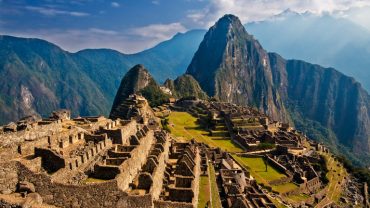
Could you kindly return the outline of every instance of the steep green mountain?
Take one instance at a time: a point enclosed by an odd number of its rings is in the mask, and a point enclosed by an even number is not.
[[[50,112],[58,108],[67,108],[72,109],[76,114],[85,115],[91,115],[98,114],[105,111],[105,107],[108,106],[108,100],[99,88],[81,69],[74,61],[71,54],[48,42],[36,39],[21,39],[8,36],[1,36],[0,43],[0,86],[0,123],[4,123],[21,118],[32,113],[38,113],[44,116],[48,116]]]
[[[326,68],[296,60],[286,60],[274,53],[267,53],[255,39],[247,33],[237,17],[230,15],[225,15],[208,31],[186,72],[195,78],[208,95],[216,97],[223,101],[231,102],[244,105],[253,105],[274,118],[281,118],[294,123],[299,129],[308,132],[313,132],[314,139],[322,140],[337,150],[348,150],[353,158],[369,159],[370,139],[370,97],[357,81],[331,68]]]
[[[119,118],[122,111],[122,103],[132,94],[141,94],[148,100],[149,104],[153,107],[160,105],[168,100],[169,96],[163,93],[159,86],[146,68],[143,65],[139,64],[129,70],[125,75],[122,80],[115,97],[110,114],[109,118]]]
[[[164,86],[170,89],[172,93],[172,95],[178,98],[195,96],[196,97],[202,99],[207,99],[208,97],[206,93],[202,90],[199,84],[191,75],[185,74],[181,76],[180,76],[174,80],[169,79],[165,81]]]
[[[161,43],[151,49],[135,54],[128,55],[109,49],[89,49],[74,53],[70,53],[51,43],[38,39],[19,38],[8,36],[0,36],[0,124],[5,124],[36,112],[46,117],[54,110],[61,108],[70,108],[75,115],[85,115],[108,114],[123,75],[133,66],[139,63],[146,64],[157,81],[162,82],[169,78],[175,78],[183,73],[191,59],[196,48],[203,37],[204,31],[196,30],[182,34],[178,34],[170,40]]]
[[[274,88],[272,77],[272,71],[270,67],[268,54],[261,46],[258,41],[248,34],[238,18],[231,15],[227,15],[222,18],[213,26],[209,29],[194,56],[188,68],[186,73],[191,75],[197,80],[204,91],[210,96],[214,96],[224,101],[244,105],[252,105],[257,107],[262,111],[269,115],[274,119],[281,120],[287,120],[285,109],[279,94]]]
[[[267,50],[276,52],[286,58],[293,59],[299,59],[325,66],[330,66],[335,68],[344,74],[355,77],[369,92],[370,88],[370,72],[369,68],[370,64],[370,31],[344,18],[334,17],[328,14],[319,16],[307,13],[305,14],[298,14],[287,10],[286,12],[271,20],[259,22],[250,23],[246,25],[247,30],[255,36]]]

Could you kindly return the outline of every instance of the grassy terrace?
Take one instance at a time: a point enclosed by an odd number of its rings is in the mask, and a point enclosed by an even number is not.
[[[209,172],[211,192],[212,207],[215,208],[222,208],[220,197],[218,191],[217,182],[216,184],[216,179],[215,170],[212,164],[210,162],[209,164]]]
[[[262,158],[252,158],[240,157],[236,155],[233,155],[234,159],[236,160],[246,168],[247,168],[258,183],[261,183],[267,186],[270,186],[268,182],[276,180],[286,177],[286,175],[280,172],[273,167],[269,165],[268,164],[267,171],[266,173],[265,169],[266,171],[265,165]],[[298,186],[293,183],[286,183],[281,185],[275,186],[271,186],[274,191],[281,193],[283,193],[296,189]]]
[[[242,152],[243,150],[237,145],[231,142],[231,140],[229,139],[220,140],[219,135],[213,136],[209,136],[209,133],[200,127],[196,122],[197,118],[193,117],[193,116],[186,112],[171,112],[169,119],[169,125],[171,132],[174,136],[183,138],[189,140],[193,138],[197,138],[197,141],[205,143],[212,147],[219,147],[225,151],[234,152]]]
[[[216,180],[215,171],[213,166],[210,162],[209,165],[209,176],[201,176],[200,179],[199,191],[198,202],[198,208],[205,208],[207,205],[208,202],[208,207],[221,208],[221,204],[220,197],[218,193],[218,190]]]
[[[205,208],[207,204],[210,200],[210,190],[209,177],[207,176],[201,176],[200,179],[199,190],[198,207],[199,208]]]
[[[327,186],[326,185],[327,190],[328,188],[327,195],[316,207],[322,207],[328,204],[333,201],[338,202],[341,195],[341,193],[343,189],[342,184],[343,180],[348,174],[344,168],[339,162],[335,161],[331,154],[325,153],[321,153],[325,158],[327,162],[328,171],[327,175],[326,175],[329,180],[329,182]]]

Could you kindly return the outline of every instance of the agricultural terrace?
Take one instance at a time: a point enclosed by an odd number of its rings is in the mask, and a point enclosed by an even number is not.
[[[202,142],[212,147],[218,147],[225,151],[232,152],[243,152],[243,149],[238,146],[238,145],[233,143],[230,139],[220,139],[219,134],[212,136],[204,129],[197,123],[197,118],[186,112],[177,112],[173,111],[169,116],[169,127],[171,131],[172,135],[188,140],[195,139],[199,142]]]

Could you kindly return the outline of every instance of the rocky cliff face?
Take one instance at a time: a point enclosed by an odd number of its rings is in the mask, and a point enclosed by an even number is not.
[[[370,145],[370,97],[366,91],[361,86],[361,85],[352,78],[346,76],[332,68],[323,68],[323,67],[296,60],[285,60],[275,53],[269,54],[273,71],[274,83],[291,114],[296,118],[298,113],[305,118],[315,121],[334,132],[339,143],[352,149],[356,153],[363,153],[368,154]]]
[[[369,158],[370,142],[370,98],[367,92],[352,78],[346,76],[331,68],[326,68],[301,61],[293,60],[286,60],[274,53],[267,53],[255,39],[246,32],[237,17],[230,15],[225,15],[207,32],[186,72],[194,77],[199,83],[202,88],[208,95],[217,97],[221,100],[238,104],[255,106],[273,118],[293,122],[304,131],[308,132],[313,129],[318,134],[314,134],[336,147],[344,146],[359,158]]]
[[[258,41],[248,34],[238,18],[232,15],[225,15],[207,32],[197,51],[194,56],[192,61],[188,68],[186,73],[191,75],[197,80],[204,91],[210,96],[214,96],[223,101],[244,105],[252,105],[258,108],[275,119],[287,121],[285,109],[279,94],[274,88],[268,53],[262,48]]]
[[[199,84],[191,75],[186,74],[181,76],[174,80],[169,79],[165,81],[164,86],[170,89],[172,93],[172,95],[178,98],[194,96],[200,99],[207,99],[208,97],[206,93],[202,90]]]

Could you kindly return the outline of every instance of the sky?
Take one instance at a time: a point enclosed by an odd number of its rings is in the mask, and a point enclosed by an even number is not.
[[[110,48],[125,53],[134,53],[152,47],[162,41],[169,39],[177,33],[195,29],[208,29],[219,18],[226,14],[235,14],[245,23],[256,21],[268,20],[288,9],[295,12],[302,13],[309,12],[317,15],[328,14],[349,19],[370,31],[370,0],[360,0],[356,1],[350,0],[112,0],[0,0],[0,35],[12,35],[22,37],[32,37],[44,39],[54,43],[71,52],[89,48]]]

